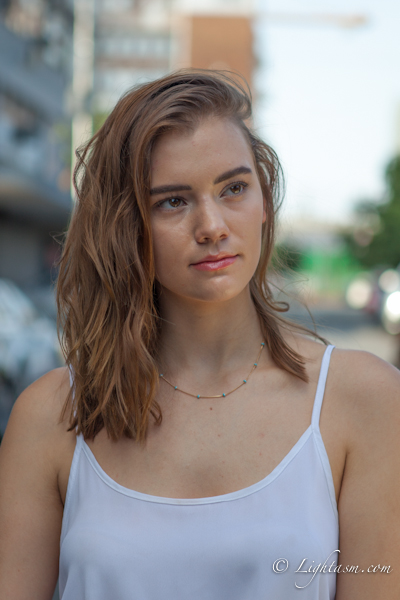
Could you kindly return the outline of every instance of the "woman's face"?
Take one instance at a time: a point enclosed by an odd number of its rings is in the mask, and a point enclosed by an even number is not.
[[[244,134],[237,125],[227,119],[207,118],[192,132],[168,132],[157,140],[152,156],[150,205],[156,278],[163,290],[163,296],[210,302],[229,300],[239,294],[248,284],[255,271],[260,257],[262,224],[266,218],[262,193],[256,172],[253,157]],[[214,261],[217,255],[229,256],[222,262]]]

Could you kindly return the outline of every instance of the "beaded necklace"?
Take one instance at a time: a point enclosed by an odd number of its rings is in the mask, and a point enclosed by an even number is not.
[[[246,384],[249,378],[253,371],[257,366],[261,353],[265,345],[262,341],[261,346],[256,362],[254,362],[251,370],[249,374],[246,379],[243,379],[242,383],[235,388],[228,392],[213,396],[205,396],[198,394],[192,394],[181,389],[169,382],[164,375],[160,372],[159,377],[164,379],[173,389],[181,392],[192,397],[198,398],[206,398],[208,399],[225,397],[232,393],[238,389],[243,385]]]

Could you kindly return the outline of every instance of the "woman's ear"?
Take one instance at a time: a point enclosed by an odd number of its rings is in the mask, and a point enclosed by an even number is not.
[[[264,223],[265,222],[267,217],[266,210],[266,200],[263,196],[263,214],[262,223]]]

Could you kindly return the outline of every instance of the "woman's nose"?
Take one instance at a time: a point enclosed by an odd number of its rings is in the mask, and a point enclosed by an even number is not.
[[[199,244],[207,241],[216,241],[228,237],[229,233],[229,229],[223,214],[223,208],[212,198],[208,198],[202,200],[197,207],[194,216],[195,239]]]

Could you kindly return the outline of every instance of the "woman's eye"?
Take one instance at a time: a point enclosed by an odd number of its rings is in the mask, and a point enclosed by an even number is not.
[[[168,198],[164,200],[157,203],[157,206],[168,209],[169,208],[178,208],[181,206],[182,200],[178,198]]]
[[[181,202],[181,200],[177,198],[171,198],[166,201],[171,204],[169,205],[173,207],[175,208],[178,207]]]
[[[237,195],[241,194],[247,185],[247,184],[238,182],[231,185],[226,189],[225,193],[227,193],[231,192],[231,195]]]

